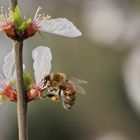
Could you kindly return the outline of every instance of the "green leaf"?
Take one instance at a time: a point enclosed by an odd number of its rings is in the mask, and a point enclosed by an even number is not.
[[[19,7],[17,5],[16,7],[13,13],[12,13],[15,26],[18,27],[20,27],[22,25],[23,21],[20,11]]]
[[[17,5],[13,13],[12,14],[15,26],[19,31],[24,31],[28,25],[32,22],[31,18],[27,19],[22,18],[20,10],[18,6]]]
[[[28,19],[22,23],[18,29],[21,31],[24,31],[28,25],[33,21],[29,18],[30,19]]]
[[[30,18],[26,20],[26,24],[28,25],[28,24],[32,23],[32,19]]]
[[[25,92],[26,91],[30,90],[30,89],[32,82],[32,75],[29,73],[24,73],[24,77],[23,75],[24,81],[24,86],[23,84],[24,87]]]

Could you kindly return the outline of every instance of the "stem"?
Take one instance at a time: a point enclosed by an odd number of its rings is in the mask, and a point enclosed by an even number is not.
[[[23,45],[23,41],[19,42],[20,41],[14,41],[15,57],[16,73],[16,83],[18,95],[17,93],[17,110],[18,126],[19,140],[28,140],[27,122],[27,104],[26,97],[23,86],[23,81],[24,83],[23,76],[23,68],[22,53]],[[17,4],[17,0],[9,0],[12,11],[13,9],[13,12]]]
[[[14,41],[15,56],[16,72],[17,79],[16,79],[18,95],[17,96],[17,107],[18,123],[19,139],[20,140],[26,140],[28,139],[27,134],[27,119],[26,121],[27,117],[27,103],[25,94],[23,86],[23,69],[22,54],[23,42]]]
[[[13,9],[13,12],[17,4],[17,0],[9,0],[12,11]]]

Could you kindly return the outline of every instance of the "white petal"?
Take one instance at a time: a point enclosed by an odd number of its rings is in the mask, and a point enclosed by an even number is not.
[[[2,67],[3,72],[5,77],[8,83],[9,81],[10,83],[10,78],[11,78],[13,73],[12,73],[15,62],[14,57],[14,49],[13,49],[5,56],[4,61],[4,63]]]
[[[16,78],[16,72],[15,67],[13,68],[14,70],[11,76],[9,81],[14,81]],[[25,64],[23,64],[23,72],[25,69]]]
[[[0,93],[4,90],[6,86],[6,82],[2,75],[0,75]]]
[[[55,18],[57,19],[52,19],[44,21],[41,21],[39,25],[40,26],[39,30],[42,31],[58,35],[69,37],[76,37],[81,36],[81,32],[74,26],[74,24],[67,19],[65,18]]]
[[[6,84],[7,84],[12,81],[16,79],[16,75],[15,64],[14,49],[14,48],[5,56],[4,61],[4,63],[2,67],[2,68],[5,78],[4,80]],[[23,71],[25,69],[25,65],[23,63]]]
[[[140,60],[139,62],[140,58],[140,48],[139,46],[135,46],[127,58],[127,59],[123,68],[124,72],[124,80],[127,93],[126,91],[126,93],[128,97],[128,98],[130,101],[130,103],[135,111],[140,114]]]
[[[15,69],[9,80],[10,81],[14,81],[16,78],[16,71]]]
[[[35,79],[37,84],[41,81],[45,74],[49,74],[51,69],[51,64],[52,56],[50,48],[44,46],[40,46],[36,48],[32,51],[32,55],[34,62],[33,66]]]

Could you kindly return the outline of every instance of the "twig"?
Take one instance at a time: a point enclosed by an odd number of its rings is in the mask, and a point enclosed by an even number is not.
[[[17,4],[17,0],[9,0],[10,2],[11,10],[12,8],[13,12]]]
[[[22,53],[23,45],[23,41],[14,41],[14,42],[15,56],[16,73],[16,83],[18,95],[17,96],[17,110],[18,126],[19,140],[28,140],[27,121],[27,103],[25,94],[23,86],[23,81],[24,83],[23,76],[23,68]],[[14,12],[14,10],[17,4],[17,0],[10,0],[11,8]]]
[[[18,94],[17,103],[17,107],[18,123],[19,139],[20,140],[26,140],[28,139],[27,132],[27,105],[25,93],[23,87],[23,69],[22,54],[23,42],[14,41],[15,55],[16,72],[17,80],[16,79],[17,87]]]

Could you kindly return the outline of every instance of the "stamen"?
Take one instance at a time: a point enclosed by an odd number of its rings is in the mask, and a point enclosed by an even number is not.
[[[12,12],[10,8],[8,8],[8,17],[10,20],[12,16]]]
[[[1,80],[0,85],[4,90],[6,86],[5,83],[4,84]]]
[[[39,7],[38,7],[34,17],[34,21],[38,15],[39,11],[43,8]]]
[[[2,75],[1,74],[0,77],[3,81],[4,79]]]
[[[3,16],[3,7],[1,5],[1,13]]]
[[[5,16],[6,22],[8,18],[8,14],[6,10],[5,11]]]
[[[52,17],[49,15],[46,16],[48,20],[49,19]]]
[[[2,87],[1,89],[0,87],[0,93],[4,92],[3,91]]]
[[[44,14],[39,14],[39,11],[43,8],[39,7],[38,8],[36,12],[33,20],[38,24],[43,20],[45,21],[46,20],[50,19],[52,17],[50,15],[46,15],[43,13]]]
[[[2,24],[6,24],[9,20],[12,20],[12,13],[9,7],[8,10],[4,10],[4,8],[2,6],[0,9],[0,21]]]
[[[24,16],[24,19],[27,20],[27,18],[28,17]]]
[[[3,87],[3,90],[6,86],[5,81],[4,83],[4,79],[2,75],[0,75],[0,85],[2,89]]]

